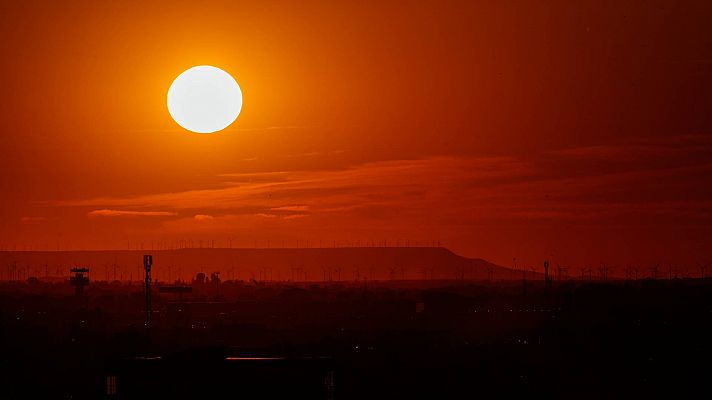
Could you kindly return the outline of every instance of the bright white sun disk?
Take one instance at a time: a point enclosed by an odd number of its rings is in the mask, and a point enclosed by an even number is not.
[[[173,82],[168,90],[167,104],[170,115],[180,126],[190,131],[198,133],[211,133],[219,131],[233,123],[240,113],[242,106],[242,95],[239,85],[228,73],[218,68],[210,66],[197,66],[189,69],[180,74]]]

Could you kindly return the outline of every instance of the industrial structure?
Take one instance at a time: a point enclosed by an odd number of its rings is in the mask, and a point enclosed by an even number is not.
[[[88,276],[89,270],[88,268],[82,268],[76,267],[70,269],[70,273],[75,274],[70,277],[70,284],[75,287],[75,297],[79,299],[84,297],[84,287],[89,286],[89,280]]]

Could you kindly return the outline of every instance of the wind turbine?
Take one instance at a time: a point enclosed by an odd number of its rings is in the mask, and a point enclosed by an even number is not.
[[[658,279],[659,264],[652,265],[654,266],[650,268],[651,276],[652,279]]]
[[[707,263],[707,264],[699,262],[697,264],[700,270],[701,278],[703,281],[705,278],[705,272],[706,268],[710,265]]]
[[[394,267],[389,267],[389,278],[391,281],[395,280],[396,272],[396,268]]]

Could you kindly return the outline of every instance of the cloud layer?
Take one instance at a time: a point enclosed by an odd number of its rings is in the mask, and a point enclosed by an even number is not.
[[[212,188],[118,198],[102,198],[57,202],[57,206],[107,207],[88,212],[89,216],[121,217],[126,216],[190,216],[189,220],[205,224],[238,217],[287,221],[292,219],[339,220],[352,227],[396,223],[405,226],[420,224],[438,226],[518,223],[529,220],[555,221],[562,220],[576,224],[648,224],[665,219],[674,219],[679,223],[694,223],[712,217],[712,193],[701,183],[712,176],[712,146],[706,137],[690,136],[667,141],[573,148],[532,156],[481,157],[477,158],[439,157],[423,159],[374,162],[336,170],[296,171],[277,171],[226,174],[226,183]]]

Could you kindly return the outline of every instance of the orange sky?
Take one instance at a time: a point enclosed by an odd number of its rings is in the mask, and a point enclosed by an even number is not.
[[[188,239],[247,245],[303,241],[437,240],[459,253],[509,265],[513,257],[534,264],[547,257],[569,265],[712,261],[712,86],[712,5],[709,1],[671,2],[580,1],[514,2],[292,2],[62,1],[0,3],[0,88],[0,160],[0,248],[126,248],[128,242]],[[233,74],[244,92],[243,112],[233,125],[219,134],[197,135],[181,130],[170,118],[164,101],[169,84],[180,72],[199,63],[217,66]]]

